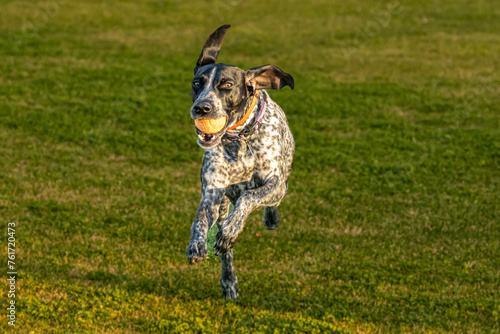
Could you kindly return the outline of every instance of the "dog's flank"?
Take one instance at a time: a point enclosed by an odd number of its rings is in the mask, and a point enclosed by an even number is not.
[[[224,127],[216,134],[206,134],[197,128],[198,144],[205,149],[201,171],[201,186],[202,198],[194,221],[191,227],[191,239],[187,249],[188,263],[195,264],[204,260],[207,255],[207,232],[215,222],[219,228],[214,246],[216,254],[220,256],[222,263],[222,271],[221,284],[224,297],[231,299],[239,296],[233,260],[233,248],[250,213],[265,207],[263,221],[266,228],[275,229],[281,221],[276,208],[284,197],[288,187],[288,177],[291,170],[295,147],[293,138],[283,111],[268,95],[264,89],[280,89],[286,86],[294,87],[294,79],[275,65],[267,65],[244,70],[235,66],[216,63],[224,35],[230,26],[226,25],[216,30],[207,40],[196,65],[191,94],[193,105],[190,116],[194,119],[218,119],[226,116],[227,121]],[[245,114],[247,118],[242,124],[238,124]],[[258,103],[250,104],[255,95]],[[231,202],[235,207],[229,212]]]

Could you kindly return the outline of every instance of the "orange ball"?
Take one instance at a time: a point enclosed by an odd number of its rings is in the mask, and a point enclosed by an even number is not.
[[[226,117],[220,117],[222,118],[214,119],[195,119],[195,125],[198,129],[204,133],[208,134],[212,134],[220,132],[224,127],[226,124]]]

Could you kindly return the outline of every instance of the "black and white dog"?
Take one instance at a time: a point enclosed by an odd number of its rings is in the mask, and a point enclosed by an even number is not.
[[[295,144],[283,110],[270,98],[264,89],[280,89],[287,85],[294,89],[294,79],[275,65],[269,65],[243,70],[235,66],[220,63],[216,64],[223,38],[230,25],[224,25],[216,30],[206,42],[194,70],[195,75],[192,84],[191,96],[193,101],[190,116],[194,119],[216,119],[226,117],[227,122],[221,131],[215,134],[204,133],[197,127],[198,145],[205,149],[201,172],[201,186],[202,198],[191,231],[191,239],[187,248],[188,263],[195,264],[201,262],[207,257],[207,232],[216,221],[219,230],[214,247],[222,262],[222,272],[221,283],[224,297],[233,299],[238,297],[237,278],[234,271],[232,249],[243,229],[246,219],[252,211],[265,207],[263,222],[267,229],[274,229],[280,224],[280,218],[276,208],[284,197],[288,187],[288,179],[292,166]],[[229,212],[231,202],[235,207]]]

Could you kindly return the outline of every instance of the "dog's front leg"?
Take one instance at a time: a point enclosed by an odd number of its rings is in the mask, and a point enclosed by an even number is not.
[[[220,205],[224,196],[224,189],[208,189],[203,192],[202,199],[199,206],[196,217],[191,227],[191,238],[187,248],[187,256],[190,264],[196,264],[202,262],[207,256],[207,233],[210,228],[218,218]]]
[[[235,244],[237,239],[241,233],[247,218],[250,213],[264,206],[277,206],[286,193],[286,184],[280,181],[279,176],[275,175],[270,178],[262,187],[246,191],[238,200],[233,210],[222,224],[217,234],[214,246],[216,255],[227,253]]]

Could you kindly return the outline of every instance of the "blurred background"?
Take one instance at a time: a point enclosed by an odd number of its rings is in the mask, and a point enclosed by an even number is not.
[[[233,0],[192,1],[2,0],[0,7],[0,210],[3,225],[16,220],[17,260],[19,265],[17,331],[104,333],[161,332],[172,333],[284,332],[321,333],[414,332],[499,333],[500,204],[500,6],[496,0],[392,1],[255,1]],[[210,32],[226,22],[231,24],[218,61],[248,68],[273,63],[295,77],[296,89],[267,92],[285,111],[297,145],[288,194],[279,208],[283,224],[275,231],[266,231],[261,222],[261,212],[253,212],[234,250],[241,297],[228,303],[222,299],[219,283],[221,263],[212,250],[214,230],[210,230],[209,258],[199,266],[188,266],[185,254],[191,225],[200,199],[199,172],[203,150],[197,146],[189,95],[194,65]],[[2,289],[0,305],[7,305],[6,289]]]

